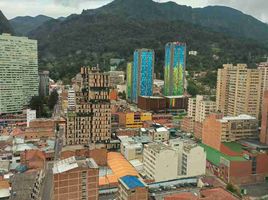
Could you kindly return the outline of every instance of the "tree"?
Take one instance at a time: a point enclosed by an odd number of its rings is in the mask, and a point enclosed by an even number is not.
[[[43,117],[44,111],[44,99],[42,97],[38,96],[34,96],[34,98],[33,96],[30,102],[30,105],[29,105],[32,110],[36,110],[37,119],[38,118]]]
[[[50,110],[53,110],[54,106],[57,104],[58,98],[58,94],[56,90],[53,90],[49,97],[48,102],[48,106]]]

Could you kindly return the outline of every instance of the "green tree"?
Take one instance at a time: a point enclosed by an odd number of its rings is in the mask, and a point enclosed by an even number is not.
[[[34,98],[33,96],[30,102],[30,105],[29,105],[32,110],[36,110],[37,119],[38,118],[43,117],[44,113],[44,99],[42,97],[38,96],[34,96]]]

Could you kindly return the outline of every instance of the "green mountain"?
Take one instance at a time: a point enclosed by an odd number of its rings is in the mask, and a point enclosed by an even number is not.
[[[174,3],[157,3],[150,0],[116,0],[111,3],[103,7],[93,10],[85,10],[79,15],[72,15],[63,20],[51,20],[46,22],[36,29],[29,33],[29,37],[38,39],[39,43],[40,57],[40,67],[51,71],[53,78],[69,78],[78,72],[80,67],[86,65],[96,65],[98,62],[103,69],[108,69],[109,58],[119,57],[131,61],[133,52],[137,48],[151,48],[155,49],[156,55],[156,71],[160,77],[163,75],[162,71],[164,63],[164,46],[167,42],[174,41],[183,41],[187,43],[188,50],[194,50],[198,51],[198,56],[187,56],[187,66],[188,70],[211,70],[216,69],[224,63],[231,62],[235,63],[240,62],[253,63],[262,61],[264,55],[268,53],[268,49],[260,38],[256,38],[249,33],[255,29],[255,35],[260,34],[265,39],[268,35],[265,35],[267,25],[255,19],[236,10],[224,7],[209,7],[201,9],[192,9],[191,7],[181,6]],[[231,30],[240,23],[242,23],[237,30]],[[226,11],[231,16],[224,16]],[[250,29],[247,25],[255,26]]]
[[[39,15],[35,17],[25,16],[16,17],[10,20],[10,23],[14,30],[17,35],[21,35],[25,36],[26,35],[30,32],[37,28],[44,23],[52,19],[54,18],[52,18],[47,16],[41,15]]]
[[[14,31],[13,30],[7,19],[1,11],[0,9],[0,34],[5,33],[9,33],[13,34]]]

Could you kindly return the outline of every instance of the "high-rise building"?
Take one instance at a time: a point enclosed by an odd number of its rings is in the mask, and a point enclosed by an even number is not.
[[[255,117],[259,120],[260,114],[261,99],[262,93],[261,88],[263,79],[262,78],[262,71],[258,69],[248,69],[246,64],[239,64],[235,66],[231,64],[226,64],[223,69],[219,69],[218,72],[217,89],[216,104],[217,110],[221,112],[225,115],[232,116],[236,116],[242,114],[247,114]]]
[[[138,101],[138,97],[141,96],[152,96],[153,94],[153,88],[154,68],[154,51],[150,49],[139,49],[134,51],[134,60],[132,68],[132,94],[131,98],[132,102],[137,103]]]
[[[83,81],[82,86],[75,94],[76,97],[75,110],[68,110],[67,117],[67,125],[66,142],[68,145],[77,144],[85,144],[89,145],[91,143],[104,143],[108,142],[111,138],[111,105],[109,96],[110,94],[110,85],[109,74],[100,72],[99,68],[90,68],[84,67],[80,69]]]
[[[127,66],[127,99],[131,101],[132,91],[132,63],[128,63]]]
[[[261,128],[260,141],[265,144],[268,144],[268,89],[266,92],[265,90],[263,103],[262,110],[262,121]]]
[[[48,96],[49,94],[49,71],[39,71],[39,95],[42,96]]]
[[[165,51],[165,60],[164,79],[165,83],[164,88],[164,95],[167,96],[176,96],[183,95],[185,90],[185,79],[186,57],[186,45],[185,43],[175,42],[171,42],[166,44]]]
[[[262,73],[262,78],[261,93],[261,99],[260,106],[261,104],[260,109],[260,113],[262,113],[262,107],[264,99],[264,94],[266,90],[267,92],[268,88],[268,62],[262,62],[264,63],[260,63],[258,66],[258,68]]]
[[[76,101],[75,90],[73,88],[69,88],[68,91],[68,109],[71,110],[75,110],[76,106]]]
[[[119,178],[118,194],[117,199],[120,200],[131,200],[135,199],[140,200],[148,200],[149,196],[148,191],[148,187],[146,183],[144,183],[142,179],[135,176],[126,176]]]
[[[31,40],[25,37],[16,37],[9,34],[2,34],[0,37],[0,113],[11,113],[22,112],[23,106],[28,104],[31,98],[38,95],[38,67],[37,44],[37,40]]]
[[[53,168],[53,174],[54,200],[63,200],[61,199],[70,200],[98,200],[99,192],[98,194],[99,180],[99,168],[95,161],[91,158],[84,160],[79,160],[74,157],[69,158],[55,162]]]

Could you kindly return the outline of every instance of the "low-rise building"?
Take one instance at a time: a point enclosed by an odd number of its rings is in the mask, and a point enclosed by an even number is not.
[[[178,139],[175,140],[170,140],[169,144],[157,143],[150,143],[144,146],[143,158],[144,166],[144,173],[147,177],[156,181],[164,181],[182,177],[196,176],[205,174],[206,160],[205,150],[192,141],[185,141]]]
[[[133,141],[125,141],[121,143],[121,148],[120,146],[121,153],[126,159],[130,161],[131,160],[137,159],[141,160],[142,159],[142,155],[143,147],[142,143],[138,143]]]
[[[148,130],[148,134],[149,138],[153,141],[162,141],[162,142],[170,140],[169,139],[170,133],[167,128],[163,127],[158,127],[160,128],[153,128]]]
[[[130,200],[134,199],[141,200],[148,200],[148,186],[139,178],[135,176],[124,176],[119,179],[119,183],[117,199],[120,200]]]

